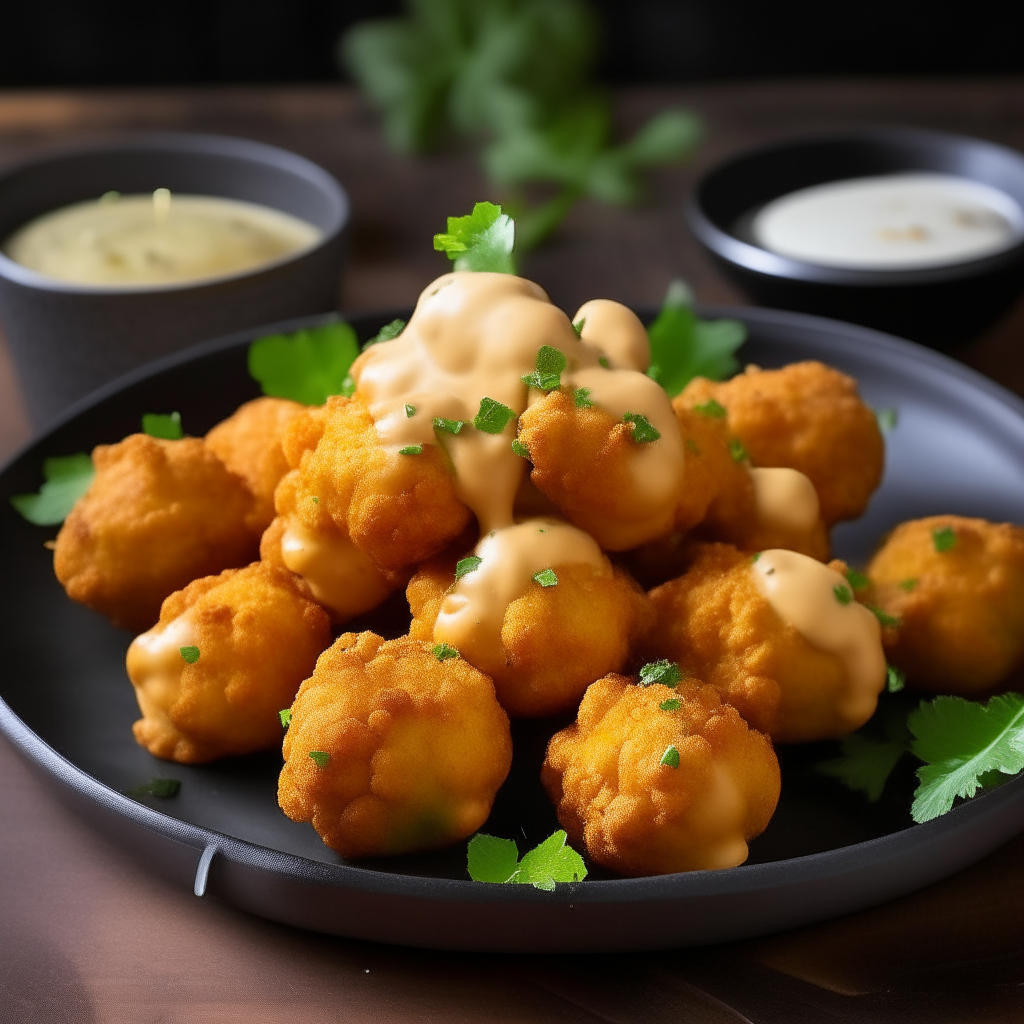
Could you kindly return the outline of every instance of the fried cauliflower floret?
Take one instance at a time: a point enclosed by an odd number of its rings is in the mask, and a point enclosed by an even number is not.
[[[571,840],[584,844],[590,859],[623,874],[635,876],[737,866],[748,859],[748,842],[766,828],[778,801],[781,782],[778,762],[768,737],[749,728],[734,708],[722,703],[714,688],[688,679],[673,688],[659,684],[641,687],[626,677],[611,675],[590,685],[579,709],[577,721],[550,739],[541,779]]]
[[[134,738],[154,756],[183,763],[195,763],[272,748],[282,736],[278,712],[290,704],[300,684],[312,671],[318,656],[331,642],[329,620],[290,573],[259,562],[196,580],[164,600],[158,624],[132,642],[125,660],[143,717],[133,725]]]
[[[756,561],[726,544],[708,544],[695,547],[692,564],[686,574],[650,592],[656,621],[643,649],[649,660],[666,657],[713,686],[754,727],[780,742],[803,742],[844,736],[863,725],[873,713],[887,674],[878,621],[872,613],[854,600],[837,561],[827,567],[809,557],[779,549],[761,553]]]
[[[310,821],[327,845],[345,857],[367,857],[443,847],[474,833],[488,817],[495,795],[510,770],[512,750],[508,719],[496,701],[490,680],[457,656],[438,660],[430,644],[408,637],[386,642],[371,632],[343,634],[320,658],[312,675],[302,685],[292,707],[291,721],[283,746],[285,762],[279,781],[279,804],[287,815],[295,821]]]
[[[787,467],[799,470],[812,481],[820,501],[822,517],[827,525],[860,516],[881,480],[884,464],[884,443],[873,412],[859,397],[855,380],[819,362],[807,361],[768,371],[751,368],[723,384],[696,377],[674,402],[689,409],[713,399],[726,409],[728,430],[743,443],[755,467]]]
[[[289,467],[282,448],[281,440],[290,422],[305,409],[299,403],[284,399],[266,396],[243,404],[235,413],[212,428],[205,437],[206,445],[231,471],[244,479],[254,495],[255,503],[252,518],[255,528],[262,533],[274,518],[274,489]]]
[[[329,398],[322,414],[304,420],[285,441],[289,459],[322,428],[314,447],[301,451],[298,462],[299,489],[325,513],[346,536],[382,570],[398,570],[418,564],[443,550],[470,522],[471,511],[456,497],[453,474],[441,447],[425,444],[419,454],[404,454],[382,443],[367,405],[361,399]]]
[[[669,534],[674,528],[682,478],[682,458],[676,474],[675,457],[680,438],[661,437],[645,445],[634,440],[634,428],[596,404],[579,407],[570,391],[559,388],[535,402],[519,417],[519,441],[528,449],[533,468],[530,478],[539,491],[552,501],[566,519],[593,536],[604,550],[621,551]],[[667,461],[663,466],[658,460],[663,453]],[[648,461],[646,469],[638,464],[641,459]]]
[[[54,560],[55,574],[71,598],[107,616],[117,626],[139,632],[157,621],[162,600],[194,579],[249,563],[256,555],[259,536],[250,521],[254,500],[243,479],[228,470],[200,439],[164,440],[137,433],[114,445],[98,445],[91,455],[97,473],[87,493],[74,506],[57,537]]]
[[[412,613],[411,636],[454,645],[468,662],[492,678],[501,705],[512,717],[541,717],[573,710],[589,683],[624,666],[632,646],[651,620],[645,595],[624,569],[614,568],[595,547],[593,563],[565,561],[549,567],[556,584],[546,586],[526,574],[521,588],[499,597],[499,585],[489,581],[488,547],[494,540],[486,538],[478,548],[486,562],[458,582],[455,575],[456,559],[449,556],[426,563],[411,579],[406,591]]]
[[[899,623],[885,628],[882,637],[890,660],[907,674],[907,686],[915,689],[974,697],[1002,684],[1013,671],[1024,668],[1024,527],[948,515],[903,522],[892,532],[866,569],[872,585],[871,599]]]

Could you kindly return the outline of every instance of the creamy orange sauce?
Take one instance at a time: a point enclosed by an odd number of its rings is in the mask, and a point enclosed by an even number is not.
[[[850,592],[849,584],[840,574],[808,556],[782,549],[772,549],[760,553],[751,568],[759,590],[782,620],[797,630],[809,644],[840,659],[846,670],[848,686],[839,698],[838,709],[843,716],[851,720],[863,721],[870,717],[886,677],[886,662],[881,643],[881,630],[878,620],[872,612],[854,600],[844,604],[835,596],[837,586]]]
[[[507,606],[538,583],[532,579],[535,573],[562,565],[587,564],[607,575],[612,569],[594,539],[582,530],[553,518],[534,518],[483,536],[474,552],[483,560],[476,569],[462,576],[442,603],[434,631],[434,640],[455,646],[467,660],[482,671],[490,673],[505,668],[505,655],[500,637]]]
[[[168,713],[176,701],[181,687],[182,672],[188,664],[179,652],[182,647],[199,646],[195,625],[189,613],[185,612],[164,626],[158,625],[136,637],[129,647],[126,658],[126,666],[129,677],[136,690],[136,697],[143,717],[156,723],[163,729],[173,733],[177,727],[169,720]]]
[[[376,607],[395,588],[382,574],[370,557],[357,548],[347,536],[339,531],[328,533],[324,531],[313,532],[293,520],[289,520],[281,541],[281,556],[287,568],[304,579],[318,602],[326,607],[340,620],[348,619]]]
[[[686,830],[703,838],[704,847],[701,867],[712,870],[737,866],[747,859],[749,852],[744,833],[744,824],[747,810],[746,801],[732,773],[716,761],[711,764],[708,776],[699,788],[685,818]]]
[[[644,373],[650,365],[650,348],[646,328],[633,311],[623,304],[611,300],[596,299],[583,304],[572,318],[573,325],[582,324],[580,337],[607,357],[613,368],[628,369]]]
[[[820,505],[817,493],[811,480],[805,475],[797,470],[789,468],[752,468],[750,471],[753,479],[757,515],[760,523],[765,527],[787,531],[804,532],[811,530],[820,518]]]

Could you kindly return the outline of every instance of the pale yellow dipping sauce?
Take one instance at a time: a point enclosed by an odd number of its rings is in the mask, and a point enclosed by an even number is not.
[[[136,695],[143,717],[159,724],[162,730],[172,732],[177,730],[168,716],[180,693],[182,672],[188,664],[180,653],[182,647],[188,647],[197,645],[195,624],[187,611],[163,626],[157,625],[136,637],[129,647],[126,659],[127,673],[136,690]]]
[[[172,194],[164,188],[149,195],[108,195],[98,200],[79,203],[45,214],[18,230],[3,243],[3,252],[12,260],[50,278],[77,284],[116,288],[181,284],[231,275],[274,262],[315,245],[323,235],[319,227],[270,207],[220,197]]]
[[[813,529],[819,518],[820,508],[818,496],[813,484],[807,476],[795,469],[780,467],[776,468],[752,468],[750,472],[753,480],[758,522],[769,528],[790,531],[805,532]]]

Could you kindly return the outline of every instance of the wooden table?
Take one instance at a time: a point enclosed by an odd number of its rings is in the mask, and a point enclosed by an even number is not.
[[[310,935],[255,919],[163,884],[64,807],[54,791],[35,777],[5,741],[0,741],[0,1018],[6,1022],[218,1024],[280,1022],[617,1022],[920,1022],[930,1024],[985,1024],[1024,1018],[1024,837],[1016,839],[974,867],[941,884],[874,910],[770,938],[708,949],[625,956],[527,957],[428,953]],[[329,168],[349,190],[354,206],[352,258],[340,293],[344,310],[405,306],[446,264],[429,243],[447,216],[490,194],[470,155],[457,153],[403,161],[385,150],[375,118],[351,92],[340,87],[0,94],[0,163],[12,162],[54,143],[147,128],[209,131],[248,136],[294,149]],[[671,277],[684,276],[704,302],[742,301],[689,238],[680,207],[696,172],[734,151],[788,134],[878,123],[905,124],[959,131],[1024,148],[1024,80],[753,83],[621,92],[617,110],[625,129],[664,104],[684,102],[705,117],[708,135],[695,164],[655,175],[648,204],[630,212],[581,203],[552,244],[529,257],[523,269],[567,309],[598,294],[631,303],[657,303]],[[1024,301],[998,327],[960,354],[970,364],[1024,395]],[[5,348],[0,345],[0,459],[30,436]]]

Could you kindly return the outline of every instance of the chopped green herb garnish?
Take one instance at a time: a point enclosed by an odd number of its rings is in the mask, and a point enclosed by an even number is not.
[[[847,580],[854,591],[866,589],[870,584],[869,578],[865,575],[851,568],[846,568],[845,575]]]
[[[638,444],[645,444],[660,440],[661,434],[644,415],[627,411],[623,417],[623,422],[632,426],[631,436],[633,441]]]
[[[898,414],[897,409],[893,408],[881,409],[876,413],[876,417],[879,428],[883,433],[888,433],[895,429],[898,419]]]
[[[433,420],[433,426],[435,430],[450,433],[456,435],[460,432],[463,427],[469,426],[469,422],[461,420],[454,420],[436,416]]]
[[[402,455],[420,455],[423,451],[423,445],[421,444],[406,446],[400,449],[398,453]]]
[[[762,552],[756,552],[751,555],[751,562],[756,563],[760,559]]]
[[[154,778],[148,782],[128,792],[129,796],[137,799],[146,796],[150,796],[162,799],[168,799],[174,797],[180,791],[181,783],[178,779],[160,778]]]
[[[557,576],[552,568],[548,568],[535,573],[532,577],[533,580],[545,588],[555,586],[559,583]]]
[[[69,456],[52,457],[44,460],[42,469],[44,481],[38,493],[15,495],[10,498],[11,505],[30,523],[40,526],[56,525],[62,523],[74,505],[87,491],[95,475],[95,471],[90,456],[84,453],[77,453]]]
[[[732,374],[739,367],[734,354],[746,339],[747,329],[741,321],[725,319],[706,321],[700,320],[692,310],[693,294],[684,282],[676,280],[671,283],[658,316],[648,329],[651,352],[651,365],[647,373],[671,395],[677,395],[696,375],[720,380]]]
[[[686,450],[691,454],[699,457],[702,453],[698,444],[692,438],[687,438],[684,443]]]
[[[834,596],[840,605],[848,605],[853,599],[853,594],[849,587],[843,584],[838,584],[833,587]]]
[[[518,438],[512,441],[512,450],[514,454],[527,459],[531,458],[529,450]]]
[[[460,656],[457,648],[446,643],[437,643],[431,646],[431,651],[435,658],[440,662]]]
[[[594,404],[590,398],[591,389],[587,387],[574,388],[573,397],[575,407],[580,408],[590,408]]]
[[[485,397],[481,399],[479,410],[472,424],[477,428],[485,433],[498,434],[502,433],[511,421],[515,419],[516,414],[513,410],[501,403],[489,397]]]
[[[567,359],[564,353],[552,346],[544,345],[538,350],[534,372],[522,377],[522,381],[530,387],[549,392],[557,389],[562,385],[560,376],[567,366]]]
[[[180,656],[189,664],[194,664],[200,659],[200,649],[196,646],[183,646],[178,648]]]
[[[359,351],[355,333],[348,324],[338,321],[311,328],[305,328],[288,335],[280,334],[259,338],[250,345],[248,353],[248,371],[260,383],[264,394],[293,400],[308,405],[321,405],[330,395],[354,393],[355,385],[348,372]],[[351,381],[351,391],[346,391],[346,381]]]
[[[483,560],[480,556],[475,555],[471,555],[463,558],[458,561],[456,566],[455,573],[456,579],[460,579],[464,576],[474,571],[481,565]]]
[[[446,252],[454,264],[454,271],[485,271],[514,274],[516,270],[513,252],[515,241],[515,225],[511,218],[503,213],[501,206],[486,202],[479,202],[474,205],[472,213],[466,216],[447,218],[447,233],[434,235],[434,250]]]
[[[674,745],[669,745],[665,750],[659,762],[659,765],[669,767],[675,769],[679,767],[680,759],[679,753],[677,749]]]
[[[599,356],[598,362],[600,366],[606,369],[610,369],[611,365],[609,359],[605,356]]]
[[[933,529],[932,534],[934,547],[936,552],[943,553],[947,552],[955,546],[957,538],[954,528],[950,526],[946,526]]]
[[[917,822],[928,821],[949,811],[956,799],[972,797],[978,789],[997,780],[992,773],[1012,775],[1024,770],[1024,694],[1006,693],[992,698],[985,704],[950,696],[940,696],[929,702],[924,702],[908,716],[907,724],[914,737],[911,752],[925,763],[917,772],[920,783],[914,795],[912,817]]]
[[[560,830],[518,860],[518,851],[515,842],[480,833],[472,837],[467,846],[467,871],[475,882],[529,884],[546,891],[553,891],[557,882],[573,882],[585,879],[588,872],[580,855],[566,844],[566,832]]]
[[[377,334],[365,342],[363,346],[364,351],[367,348],[379,343],[392,340],[400,335],[406,326],[406,321],[400,318],[396,318],[387,324],[381,327]]]
[[[896,586],[908,593],[913,592],[919,583],[919,580],[915,578],[909,578],[898,582]]]
[[[167,415],[161,414],[147,413],[142,416],[141,426],[144,433],[150,436],[162,439],[173,440],[181,439],[184,435],[182,430],[180,413],[176,411]]]
[[[729,441],[729,449],[732,459],[736,462],[749,462],[750,460],[748,452],[742,442],[737,438],[731,438]]]
[[[673,689],[684,677],[679,665],[666,659],[642,665],[639,674],[639,685],[644,686],[659,684]]]
[[[353,376],[350,374],[345,377],[339,390],[339,394],[347,398],[351,398],[355,393],[357,389],[357,384]]]
[[[330,760],[330,755],[328,752],[320,751],[310,751],[308,754],[309,758],[313,760],[319,768],[325,768],[328,764]]]
[[[896,666],[887,665],[887,691],[891,693],[897,693],[904,689],[906,680],[906,674]]]
[[[891,627],[898,627],[900,624],[900,619],[889,614],[879,607],[874,605],[865,605],[877,618],[882,626]]]
[[[572,323],[573,330],[578,338],[581,337],[587,319],[584,317]]]
[[[281,725],[286,728],[291,724],[292,712],[290,708],[279,711],[279,717]]]
[[[694,406],[692,410],[700,414],[712,418],[725,418],[727,415],[727,409],[715,399],[711,398],[706,402],[702,404]]]
[[[313,496],[312,495],[311,500],[314,504],[319,504],[319,500],[318,496]]]
[[[659,710],[670,711],[675,711],[680,709],[682,705],[681,699],[677,698],[672,698],[662,701],[659,705]]]
[[[411,404],[406,403],[404,406],[404,410],[407,418],[411,418],[415,415],[417,411],[417,407]]]

